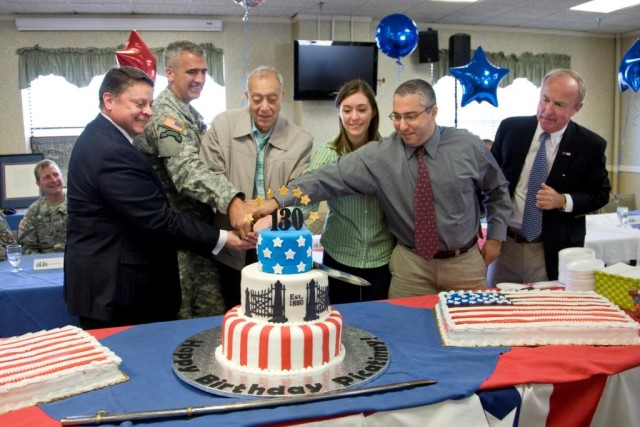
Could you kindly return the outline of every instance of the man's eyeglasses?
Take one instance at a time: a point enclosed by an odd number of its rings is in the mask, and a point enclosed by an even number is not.
[[[403,118],[407,123],[412,122],[413,122],[417,119],[419,115],[426,112],[429,113],[435,105],[431,105],[424,110],[420,112],[412,112],[403,114],[391,113],[388,117],[394,122],[400,122]]]

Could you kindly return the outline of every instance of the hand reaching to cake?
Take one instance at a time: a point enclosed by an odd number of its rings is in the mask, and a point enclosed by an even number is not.
[[[247,216],[252,217],[256,210],[255,204],[245,202],[241,198],[237,197],[230,202],[228,209],[228,214],[231,225],[234,229],[238,231],[240,238],[243,239],[251,232],[251,223],[246,221]]]
[[[265,200],[260,198],[244,201],[240,198],[236,198],[229,204],[228,214],[232,227],[239,232],[240,237],[244,239],[252,230],[251,225],[254,219],[259,219],[269,215],[278,207],[278,202],[274,199]]]
[[[277,200],[273,198],[265,200],[259,198],[249,201],[249,203],[256,203],[256,213],[254,216],[257,218],[262,218],[271,215],[273,211],[279,208],[279,204]]]
[[[241,238],[239,233],[234,230],[227,232],[227,239],[225,245],[226,248],[237,250],[247,250],[255,248],[257,243],[256,233],[252,232],[246,234],[244,238]]]
[[[268,229],[272,227],[273,220],[271,216],[269,215],[263,217],[256,222],[253,226],[253,230],[256,235],[257,235],[259,231],[266,229]]]

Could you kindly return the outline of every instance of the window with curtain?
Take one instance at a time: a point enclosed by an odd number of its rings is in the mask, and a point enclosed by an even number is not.
[[[526,115],[534,115],[536,112],[542,80],[546,73],[557,68],[570,68],[570,57],[566,55],[525,53],[521,55],[507,55],[501,52],[497,53],[485,52],[486,57],[493,65],[511,70],[501,81],[497,89],[498,108],[485,101],[480,103],[474,101],[461,108],[462,88],[459,83],[449,72],[448,50],[439,50],[440,61],[432,64],[429,74],[425,79],[431,82],[435,90],[438,104],[438,124],[445,126],[455,126],[457,121],[457,127],[467,129],[482,138],[493,140],[499,123],[506,117]]]
[[[457,117],[457,127],[467,129],[482,138],[493,140],[497,129],[501,121],[505,118],[513,116],[523,116],[536,114],[540,88],[525,78],[519,78],[507,87],[498,87],[497,92],[498,108],[485,101],[480,103],[473,101],[463,107],[459,107],[462,95],[462,89],[460,84],[453,76],[445,76],[433,85],[436,94],[438,106],[438,114],[437,121],[440,126],[455,126]],[[457,111],[456,108],[456,97],[455,88],[457,84]]]
[[[22,94],[25,135],[26,141],[32,136],[78,135],[87,123],[98,114],[98,89],[106,72],[111,68],[117,65],[114,52],[123,47],[101,49],[93,48],[78,49],[74,48],[54,49],[46,49],[35,47],[18,49],[19,61],[19,82]],[[204,116],[205,122],[209,123],[215,115],[226,109],[226,96],[224,87],[222,50],[216,48],[210,43],[202,43],[207,55],[209,74],[200,98],[191,103]],[[153,48],[152,51],[158,60],[155,90],[156,97],[166,86],[168,81],[164,75],[163,52],[164,48]]]

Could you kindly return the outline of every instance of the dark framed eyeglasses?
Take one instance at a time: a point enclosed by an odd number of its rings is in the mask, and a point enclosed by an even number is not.
[[[400,122],[403,118],[407,123],[414,122],[418,118],[420,114],[425,113],[429,113],[435,105],[432,105],[419,112],[411,112],[403,114],[393,113],[390,114],[389,117],[393,122]]]

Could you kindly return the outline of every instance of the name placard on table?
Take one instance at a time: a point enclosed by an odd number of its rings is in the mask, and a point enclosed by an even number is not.
[[[64,257],[57,257],[55,258],[37,258],[33,260],[33,268],[35,271],[40,270],[45,270],[63,268]]]

